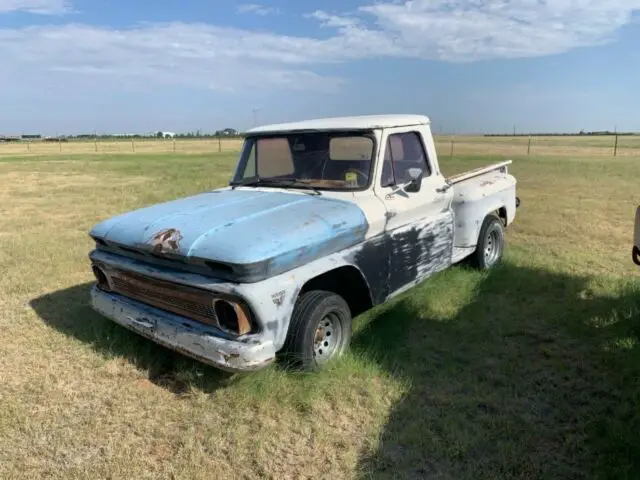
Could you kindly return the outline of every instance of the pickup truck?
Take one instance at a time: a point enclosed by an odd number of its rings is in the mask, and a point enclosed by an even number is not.
[[[446,178],[441,171],[428,117],[420,115],[378,115],[314,120],[258,127],[247,131],[233,177],[225,187],[118,215],[94,226],[89,233],[96,245],[89,255],[96,282],[91,291],[91,304],[99,314],[161,345],[218,368],[232,372],[255,371],[285,357],[300,370],[318,370],[348,349],[352,333],[352,318],[392,298],[450,266],[463,261],[483,270],[496,266],[503,256],[505,227],[513,223],[520,200],[516,197],[516,179],[508,173],[509,160]]]
[[[635,221],[634,234],[634,238],[632,250],[632,259],[636,266],[640,266],[640,206],[638,206],[636,210]]]

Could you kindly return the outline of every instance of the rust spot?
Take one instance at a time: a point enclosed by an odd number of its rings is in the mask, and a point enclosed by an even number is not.
[[[179,230],[172,228],[168,228],[157,233],[151,238],[150,242],[153,247],[153,253],[160,253],[168,251],[177,251],[179,248],[179,243],[183,238]]]
[[[241,354],[237,353],[227,353],[219,350],[218,352],[224,359],[226,363],[229,363],[230,360],[239,358]]]

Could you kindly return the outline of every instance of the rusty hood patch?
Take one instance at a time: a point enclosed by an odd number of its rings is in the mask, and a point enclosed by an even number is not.
[[[151,237],[150,243],[152,247],[152,251],[155,253],[172,252],[177,252],[180,247],[180,242],[183,238],[179,230],[172,228],[168,228],[162,230]]]

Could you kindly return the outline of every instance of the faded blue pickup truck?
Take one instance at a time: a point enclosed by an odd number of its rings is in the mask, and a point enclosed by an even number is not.
[[[515,196],[516,179],[507,172],[508,160],[445,179],[440,170],[428,118],[420,115],[383,115],[313,120],[254,128],[247,133],[233,178],[227,187],[144,208],[103,221],[89,232],[96,246],[89,256],[97,282],[92,291],[92,305],[100,314],[162,345],[229,372],[261,369],[275,360],[277,354],[285,355],[302,369],[316,369],[342,353],[350,343],[353,317],[391,298],[453,264],[465,260],[484,270],[499,263],[504,250],[504,230],[514,219],[519,201]]]

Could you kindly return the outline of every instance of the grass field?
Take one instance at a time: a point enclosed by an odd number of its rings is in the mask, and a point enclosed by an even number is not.
[[[601,158],[593,145],[574,145],[569,143],[549,145],[557,154],[512,157],[522,205],[508,236],[504,265],[487,275],[455,266],[391,302],[357,318],[352,350],[329,370],[315,375],[291,374],[274,367],[248,376],[231,377],[160,347],[101,318],[87,306],[92,277],[86,256],[92,246],[86,233],[97,221],[127,210],[220,186],[228,180],[235,155],[230,153],[157,154],[10,156],[0,159],[0,199],[4,209],[0,237],[0,429],[0,478],[137,478],[440,478],[447,479],[522,478],[640,478],[640,272],[630,262],[633,211],[639,202],[640,157]],[[501,159],[499,141],[471,152],[458,148],[450,161],[445,141],[442,162],[446,175]],[[581,155],[567,155],[570,148],[582,149]]]

